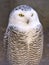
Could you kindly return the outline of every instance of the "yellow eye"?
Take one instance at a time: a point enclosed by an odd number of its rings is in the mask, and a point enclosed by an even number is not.
[[[33,15],[32,13],[31,18]]]
[[[23,14],[19,14],[20,17],[24,17],[24,15]]]

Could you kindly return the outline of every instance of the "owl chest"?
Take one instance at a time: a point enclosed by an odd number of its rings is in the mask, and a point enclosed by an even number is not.
[[[33,50],[33,48],[37,49],[35,48],[40,47],[40,43],[39,45],[40,41],[38,41],[40,38],[41,41],[41,36],[39,39],[39,35],[38,34],[34,34],[31,32],[29,32],[25,34],[26,33],[20,33],[22,32],[18,33],[20,32],[15,33],[14,32],[10,33],[10,36],[8,38],[8,47],[12,49],[13,51],[16,50],[26,50],[30,49],[30,46]]]

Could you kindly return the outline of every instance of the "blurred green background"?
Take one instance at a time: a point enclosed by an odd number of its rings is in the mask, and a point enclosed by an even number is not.
[[[0,65],[4,65],[4,58],[5,60],[4,55],[3,41],[3,37],[8,23],[9,15],[10,13],[13,9],[14,8],[19,5],[25,4],[31,6],[32,7],[38,12],[39,18],[43,26],[44,32],[44,47],[43,51],[44,49],[43,53],[43,57],[42,61],[40,65],[49,65],[49,0],[0,0]],[[6,63],[5,65],[7,65]]]

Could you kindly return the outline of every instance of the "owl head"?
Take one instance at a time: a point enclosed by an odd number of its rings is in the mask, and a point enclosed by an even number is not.
[[[20,29],[20,30],[23,29],[21,30],[26,30],[36,26],[36,25],[40,23],[39,20],[37,12],[32,8],[29,6],[25,5],[22,5],[18,6],[15,8],[14,9],[11,13],[9,19],[9,25],[7,26],[13,26]]]

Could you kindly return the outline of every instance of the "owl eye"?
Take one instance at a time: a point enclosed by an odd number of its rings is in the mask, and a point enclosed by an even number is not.
[[[23,14],[19,14],[20,17],[24,17],[24,15]]]
[[[33,15],[32,13],[31,18]]]

